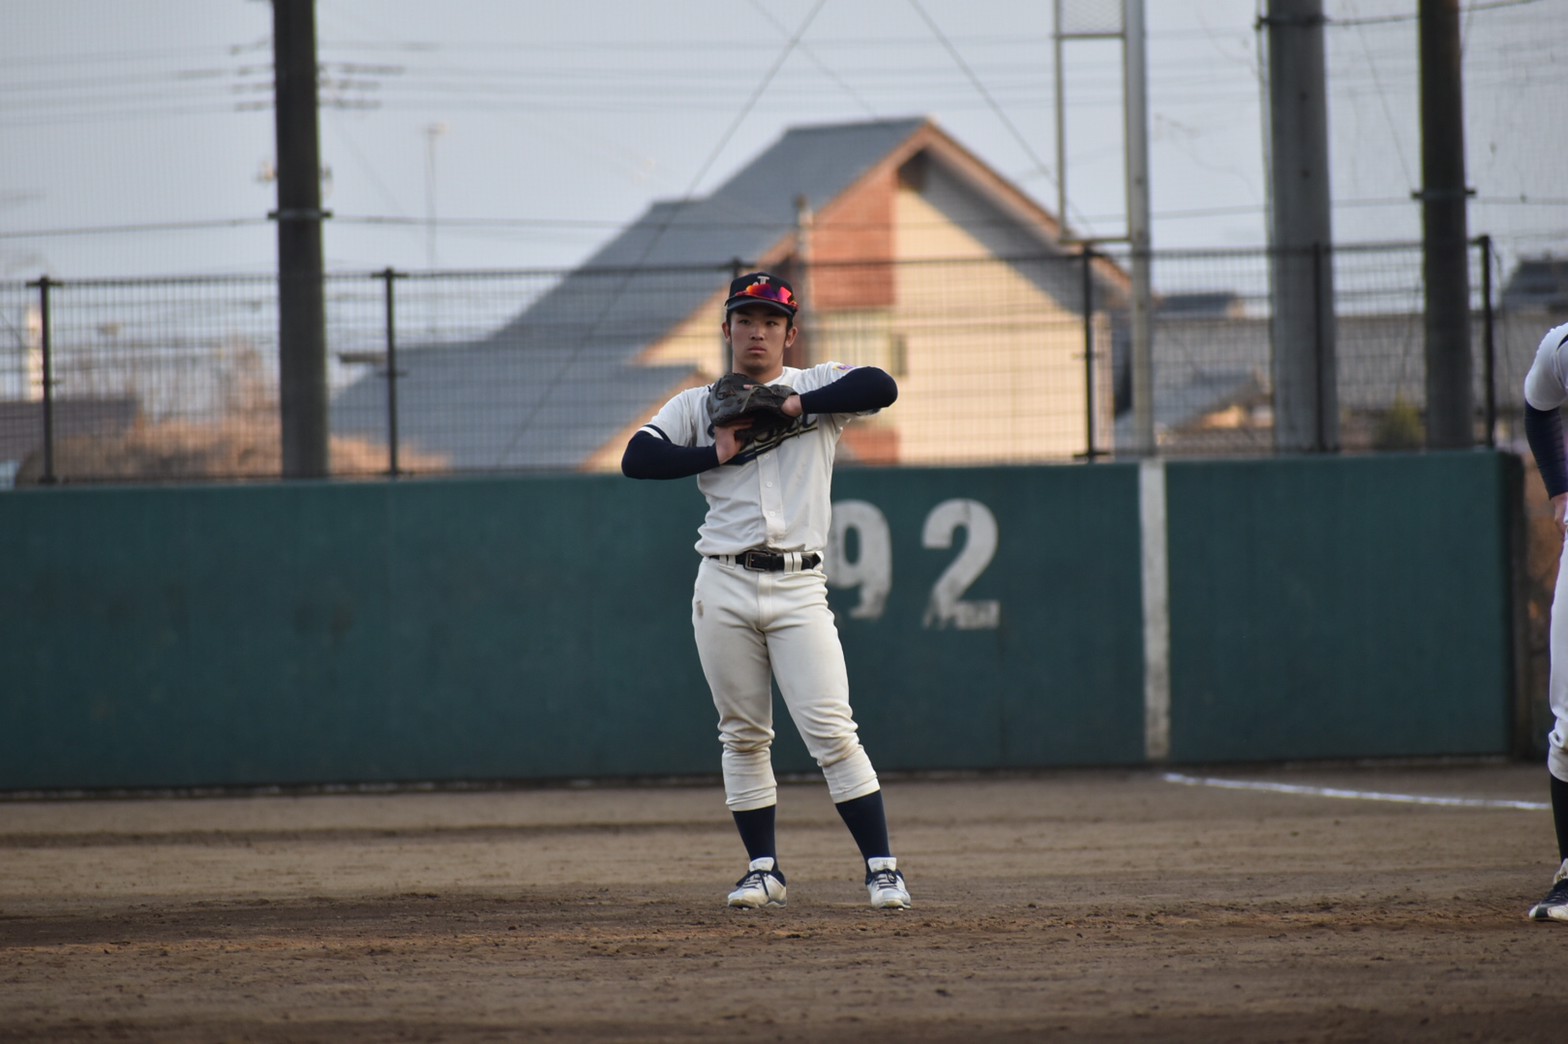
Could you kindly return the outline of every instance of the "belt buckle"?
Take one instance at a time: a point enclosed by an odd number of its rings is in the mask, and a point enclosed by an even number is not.
[[[770,560],[777,557],[769,552],[756,549],[748,549],[740,555],[740,562],[744,568],[754,571],[776,571],[771,566]]]

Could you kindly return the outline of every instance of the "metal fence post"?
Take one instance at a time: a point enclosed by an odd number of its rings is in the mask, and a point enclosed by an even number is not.
[[[35,282],[28,285],[39,289],[40,346],[41,358],[41,394],[43,437],[43,466],[39,484],[55,484],[58,480],[54,468],[53,369],[51,338],[50,288],[55,284],[45,273]]]
[[[1082,265],[1082,291],[1085,352],[1086,404],[1085,418],[1086,428],[1086,446],[1085,459],[1092,462],[1099,454],[1096,445],[1096,403],[1094,330],[1093,326],[1094,304],[1092,263],[1094,258],[1093,247],[1086,245],[1081,253]]]
[[[1324,357],[1324,281],[1323,277],[1324,249],[1321,241],[1314,241],[1311,248],[1312,262],[1313,329],[1315,444],[1316,451],[1324,452],[1328,449],[1325,428],[1328,399],[1324,393],[1325,374]]]
[[[388,445],[389,477],[396,479],[400,473],[398,456],[399,448],[397,392],[398,371],[396,356],[395,299],[394,291],[395,279],[399,276],[393,268],[389,267],[379,274],[384,281],[385,334],[386,358]]]
[[[1481,257],[1481,285],[1483,324],[1484,420],[1486,447],[1496,449],[1496,438],[1497,406],[1495,388],[1495,361],[1494,316],[1492,305],[1492,241],[1490,235],[1481,235],[1478,240]]]

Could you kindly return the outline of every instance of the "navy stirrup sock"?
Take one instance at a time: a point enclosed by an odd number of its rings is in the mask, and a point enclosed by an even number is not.
[[[836,809],[851,833],[864,859],[891,856],[882,792],[878,791],[868,795],[836,804]]]
[[[1568,783],[1551,775],[1551,799],[1555,829],[1559,846],[1559,855],[1561,859],[1568,860]]]
[[[776,842],[775,837],[776,805],[752,810],[732,812],[733,818],[747,852],[749,861],[770,856],[775,859],[775,869],[777,869]]]

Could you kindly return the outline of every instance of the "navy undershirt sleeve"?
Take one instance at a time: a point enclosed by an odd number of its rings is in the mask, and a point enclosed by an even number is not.
[[[1550,498],[1568,491],[1568,462],[1565,458],[1562,424],[1559,410],[1538,410],[1526,403],[1524,423],[1527,440]]]
[[[692,476],[719,466],[715,446],[690,447],[680,446],[643,429],[630,439],[623,454],[621,469],[624,476],[639,479],[674,479]],[[803,411],[810,414],[855,413],[878,409],[891,405],[899,395],[896,383],[888,373],[876,367],[859,367],[848,371],[838,380],[822,388],[800,394]]]
[[[896,383],[888,373],[876,367],[857,367],[846,372],[844,376],[830,384],[800,395],[803,412],[812,414],[857,413],[891,406],[899,394]]]
[[[676,445],[647,431],[639,431],[630,439],[624,452],[621,467],[624,476],[637,479],[672,479],[688,477],[718,466],[717,450],[714,446],[688,447]]]

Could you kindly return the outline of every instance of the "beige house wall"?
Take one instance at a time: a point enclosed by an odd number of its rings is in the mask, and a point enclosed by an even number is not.
[[[721,333],[724,293],[716,292],[712,298],[664,337],[647,348],[638,359],[640,365],[651,366],[678,365],[689,366],[708,378],[705,384],[716,379],[728,370],[728,352]]]
[[[998,256],[1036,253],[1039,241],[1016,227],[998,223],[998,213],[940,168],[926,167],[903,179],[895,170],[850,192],[853,215],[876,214],[875,229],[892,228],[880,243],[884,253],[827,251],[833,262],[809,274],[819,278],[802,319],[807,364],[830,361],[883,367],[900,382],[897,406],[874,418],[856,422],[856,434],[872,435],[873,460],[909,465],[944,465],[973,462],[1004,464],[1080,458],[1090,446],[1086,333],[1081,316],[1064,307],[1031,276]],[[642,354],[642,364],[690,366],[693,385],[714,381],[728,366],[719,329],[722,294],[718,294]],[[1114,441],[1112,355],[1109,325],[1102,314],[1091,324],[1095,347],[1095,449],[1107,451]],[[834,245],[861,226],[849,222],[842,231],[832,222],[842,214],[824,211],[812,241],[817,246]],[[604,468],[617,451],[598,454],[589,468]],[[832,302],[832,307],[812,307],[812,300]],[[871,285],[883,287],[880,293],[863,292]]]
[[[896,322],[906,367],[899,376],[901,392],[896,411],[900,464],[944,464],[970,460],[1000,463],[1072,458],[1087,450],[1085,336],[1082,319],[1060,306],[1011,265],[991,258],[993,253],[958,220],[931,206],[920,193],[903,190],[895,208],[899,258],[906,260],[974,258],[970,265],[899,265]],[[1096,352],[1106,365],[1096,381],[1105,426],[1109,424],[1110,353]],[[975,213],[976,227],[990,215]]]

